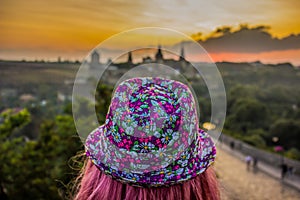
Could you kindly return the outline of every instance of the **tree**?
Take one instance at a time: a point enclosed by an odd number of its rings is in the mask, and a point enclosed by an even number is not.
[[[67,194],[67,189],[64,185],[68,183],[75,175],[73,171],[68,164],[68,160],[79,151],[83,150],[83,146],[79,138],[76,134],[76,130],[74,124],[73,119],[71,115],[59,115],[53,120],[48,120],[42,123],[38,139],[30,141],[22,136],[15,136],[14,133],[30,121],[30,115],[27,110],[22,110],[16,113],[6,112],[0,116],[3,122],[0,127],[1,133],[0,155],[1,169],[0,173],[1,189],[0,194],[1,199],[9,198],[10,199],[59,199],[64,198]]]
[[[24,126],[30,122],[30,113],[25,109],[21,110],[15,109],[8,109],[0,114],[0,123],[1,121],[0,128],[0,199],[7,199],[7,195],[5,191],[9,189],[9,185],[14,182],[14,178],[9,172],[14,170],[11,165],[16,164],[21,157],[21,153],[24,147],[25,139],[21,137],[14,137],[14,133],[19,130],[23,128]]]
[[[107,85],[99,84],[96,91],[96,110],[99,123],[101,124],[105,122],[105,118],[108,111],[113,90],[113,87]]]
[[[300,129],[300,125],[299,121],[296,121],[292,119],[279,119],[271,126],[270,133],[271,133],[269,139],[271,140],[272,137],[277,137],[279,138],[279,142],[285,149],[294,148],[299,148],[300,140],[300,133],[299,135]]]
[[[226,127],[227,127],[233,130],[241,132],[246,134],[250,129],[257,129],[261,128],[263,129],[268,127],[269,122],[268,118],[269,112],[266,106],[256,100],[252,99],[246,99],[242,98],[242,99],[237,100],[232,107],[230,114],[227,118],[226,123]]]

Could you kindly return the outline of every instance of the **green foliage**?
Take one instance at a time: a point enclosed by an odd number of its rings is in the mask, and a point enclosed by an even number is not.
[[[36,141],[29,141],[22,136],[14,137],[10,134],[19,129],[30,121],[30,116],[26,109],[14,114],[2,114],[4,121],[1,125],[0,164],[1,169],[0,173],[1,191],[0,195],[1,199],[7,197],[10,199],[59,199],[64,198],[67,193],[65,185],[74,177],[74,173],[68,164],[68,160],[83,148],[81,141],[76,135],[76,130],[71,115],[59,115],[53,120],[46,121],[41,125],[40,134]]]
[[[200,97],[198,100],[199,104],[200,116],[201,121],[205,122],[210,121],[211,111],[211,103],[210,99],[205,99],[207,98]]]
[[[252,134],[254,135],[250,135],[243,138],[243,141],[249,144],[260,148],[264,148],[266,147],[266,143],[263,138],[259,135],[258,135]]]
[[[286,157],[297,160],[300,160],[300,151],[299,150],[295,148],[292,148],[288,150],[285,154]]]
[[[67,104],[64,109],[64,114],[58,115],[53,119],[48,119],[43,121],[40,127],[38,137],[34,140],[29,140],[23,133],[23,127],[31,121],[30,113],[26,109],[18,111],[10,110],[1,113],[0,136],[0,199],[59,199],[66,198],[70,193],[69,188],[65,186],[77,175],[68,164],[68,160],[75,155],[79,151],[83,150],[83,146],[77,134],[72,115],[71,104]],[[112,87],[103,86],[99,87],[97,94],[98,102],[96,106],[102,124],[105,118],[110,101],[110,97],[112,92]],[[79,99],[75,107],[75,112],[81,113],[84,117],[78,121],[78,126],[88,126],[91,121],[90,117],[84,114],[93,109],[88,101],[83,99]],[[81,165],[80,162],[75,165]]]
[[[96,109],[98,120],[100,124],[103,124],[105,121],[106,114],[108,111],[113,90],[113,87],[106,85],[100,84],[97,86],[96,95]]]
[[[230,111],[231,114],[227,117],[226,126],[230,129],[246,134],[247,134],[248,131],[252,129],[265,128],[268,126],[268,116],[269,116],[267,107],[263,104],[257,101],[257,100],[241,98],[234,102]]]
[[[22,157],[22,151],[25,143],[25,139],[20,137],[14,137],[14,133],[19,130],[23,127],[30,122],[30,113],[26,109],[20,110],[16,110],[8,109],[0,114],[1,123],[0,126],[0,199],[4,199],[8,197],[5,193],[5,190],[9,190],[4,183],[13,183],[15,180],[14,174],[9,172],[15,172],[15,169],[11,166],[21,167],[18,162]]]
[[[300,140],[300,136],[299,132],[300,128],[300,122],[292,119],[279,119],[271,126],[270,130],[270,134],[269,138],[271,138],[275,136],[279,138],[279,143],[287,149],[292,148],[299,148]]]
[[[9,109],[1,113],[0,118],[1,118],[3,122],[0,125],[0,130],[1,134],[0,136],[1,141],[5,140],[12,134],[14,130],[19,129],[23,127],[30,122],[30,114],[27,109],[19,110],[21,111]]]
[[[224,125],[224,132],[236,138],[258,147],[268,150],[275,145],[281,145],[287,150],[294,148],[299,150],[299,137],[300,127],[298,124],[300,113],[300,105],[299,72],[288,65],[264,67],[257,67],[244,63],[237,64],[227,63],[222,63],[219,69],[221,70],[227,91],[227,114],[226,121]],[[274,136],[279,137],[279,143],[275,144],[271,141]]]

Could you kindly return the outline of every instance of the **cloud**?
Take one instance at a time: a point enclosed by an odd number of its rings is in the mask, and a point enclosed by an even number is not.
[[[205,40],[199,40],[199,44],[203,46],[208,52],[217,53],[224,52],[247,53],[257,53],[273,51],[287,50],[300,49],[300,34],[296,35],[290,35],[284,38],[279,39],[271,36],[271,34],[267,32],[267,27],[261,26],[250,28],[248,26],[244,26],[238,30],[233,32],[227,27],[219,28],[210,36]],[[219,36],[213,36],[217,34]]]

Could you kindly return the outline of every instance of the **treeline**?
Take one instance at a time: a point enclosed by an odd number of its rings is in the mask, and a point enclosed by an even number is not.
[[[300,104],[300,88],[298,87],[300,82],[300,71],[288,64],[264,66],[256,66],[262,64],[235,63],[219,63],[218,66],[225,84],[227,100],[227,114],[223,132],[236,138],[244,141],[254,146],[273,152],[275,146],[282,146],[284,150],[284,155],[290,158],[300,160]],[[209,95],[204,83],[195,86],[200,95],[199,102],[199,106],[205,121],[210,121],[210,100]]]
[[[80,137],[77,133],[72,113],[72,103],[65,103],[63,109],[56,113],[60,113],[53,117],[52,115],[45,117],[41,116],[46,110],[50,110],[58,107],[51,104],[45,108],[37,107],[33,108],[31,107],[23,109],[20,108],[8,109],[0,113],[0,199],[47,199],[51,200],[58,199],[71,199],[76,189],[76,178],[79,174],[85,160],[84,147]],[[96,105],[97,115],[100,123],[104,123],[113,88],[105,85],[99,85],[96,94],[97,103]],[[93,109],[87,100],[82,99],[74,112],[82,112],[83,114],[85,109]],[[39,135],[33,137],[30,131],[32,123],[37,120],[41,123],[38,130]],[[92,126],[91,122],[87,116],[83,121],[79,121],[77,125],[88,126]]]

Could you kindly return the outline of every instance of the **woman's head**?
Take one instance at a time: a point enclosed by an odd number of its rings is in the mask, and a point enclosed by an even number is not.
[[[117,199],[121,196],[125,198],[128,192],[132,196],[136,192],[141,199],[156,197],[163,195],[172,195],[178,199],[187,197],[197,199],[205,199],[214,198],[216,185],[212,170],[207,168],[215,161],[216,149],[212,140],[209,135],[199,128],[195,100],[188,86],[179,82],[162,78],[134,78],[123,82],[115,89],[105,123],[90,133],[86,141],[86,155],[90,158],[85,170],[79,194],[88,194],[93,197],[97,195],[115,194]],[[108,177],[110,176],[119,182],[113,180]],[[102,190],[102,194],[96,194]]]

